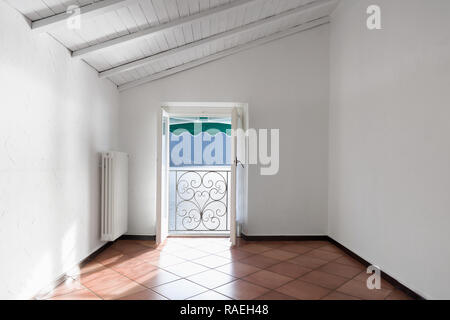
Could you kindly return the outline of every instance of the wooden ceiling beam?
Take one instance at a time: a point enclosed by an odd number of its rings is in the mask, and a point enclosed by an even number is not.
[[[79,18],[82,19],[91,18],[105,13],[132,4],[138,0],[104,0],[102,1],[94,2],[94,3],[80,7]],[[67,26],[69,21],[74,18],[73,16],[73,12],[65,12],[48,17],[38,20],[32,21],[31,25],[31,29],[37,32],[47,32],[56,28],[60,27]]]
[[[235,28],[194,42],[159,53],[140,59],[133,61],[99,72],[99,77],[102,78],[108,77],[140,67],[166,58],[187,50],[204,45],[211,42],[225,39],[260,28],[261,26],[276,22],[293,16],[298,15],[317,8],[326,4],[332,3],[335,0],[320,0],[315,2],[295,8],[267,18],[256,21],[252,23]]]

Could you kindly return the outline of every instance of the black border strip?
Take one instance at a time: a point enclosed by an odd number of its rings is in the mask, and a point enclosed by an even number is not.
[[[248,241],[328,241],[329,237],[325,235],[277,235],[255,236],[251,236],[243,234],[241,234],[241,238]]]
[[[254,236],[241,234],[241,236],[244,240],[251,241],[329,241],[347,254],[367,267],[373,264],[364,259],[357,254],[335,240],[329,236],[325,235],[299,235],[291,236],[287,235],[285,236],[281,235],[267,236]],[[410,289],[388,274],[381,270],[381,277],[395,287],[395,288],[400,290],[417,300],[426,300],[425,298]]]
[[[92,260],[102,252],[112,245],[115,242],[107,242],[101,247],[95,251],[87,257],[80,262],[79,265],[80,266],[81,266]]]
[[[147,240],[152,241],[156,240],[156,236],[154,235],[123,235],[116,240]]]

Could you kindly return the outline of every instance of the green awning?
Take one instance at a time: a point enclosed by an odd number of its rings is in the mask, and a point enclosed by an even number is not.
[[[188,132],[192,135],[196,135],[202,132],[206,132],[213,136],[218,133],[222,132],[228,135],[231,135],[231,124],[215,122],[205,122],[201,123],[188,122],[184,123],[170,124],[170,132],[174,134],[179,135],[184,132]]]

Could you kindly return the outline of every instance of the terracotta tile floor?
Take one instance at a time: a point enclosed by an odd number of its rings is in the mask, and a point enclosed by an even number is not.
[[[315,299],[334,300],[383,299],[412,299],[383,280],[381,290],[368,290],[365,284],[367,277],[364,266],[330,243],[323,241],[269,241],[251,242],[240,239],[237,247],[231,247],[227,238],[169,238],[164,244],[157,247],[153,241],[119,240],[99,254],[80,269],[71,271],[64,282],[51,292],[38,298],[60,300],[97,299],[163,300],[167,299],[212,300],[246,299],[269,300]]]

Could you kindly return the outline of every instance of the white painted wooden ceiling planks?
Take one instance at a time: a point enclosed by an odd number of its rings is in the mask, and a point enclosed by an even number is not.
[[[98,71],[100,76],[107,77],[121,89],[125,89],[175,73],[237,52],[250,46],[266,43],[264,39],[274,40],[280,37],[328,22],[327,18],[335,8],[338,0],[6,0],[10,5],[14,7],[32,22],[33,32],[43,31],[47,32],[70,50],[73,54],[73,59],[81,58]],[[69,16],[66,12],[67,8],[74,5],[81,7],[81,29],[70,29],[65,22]]]

